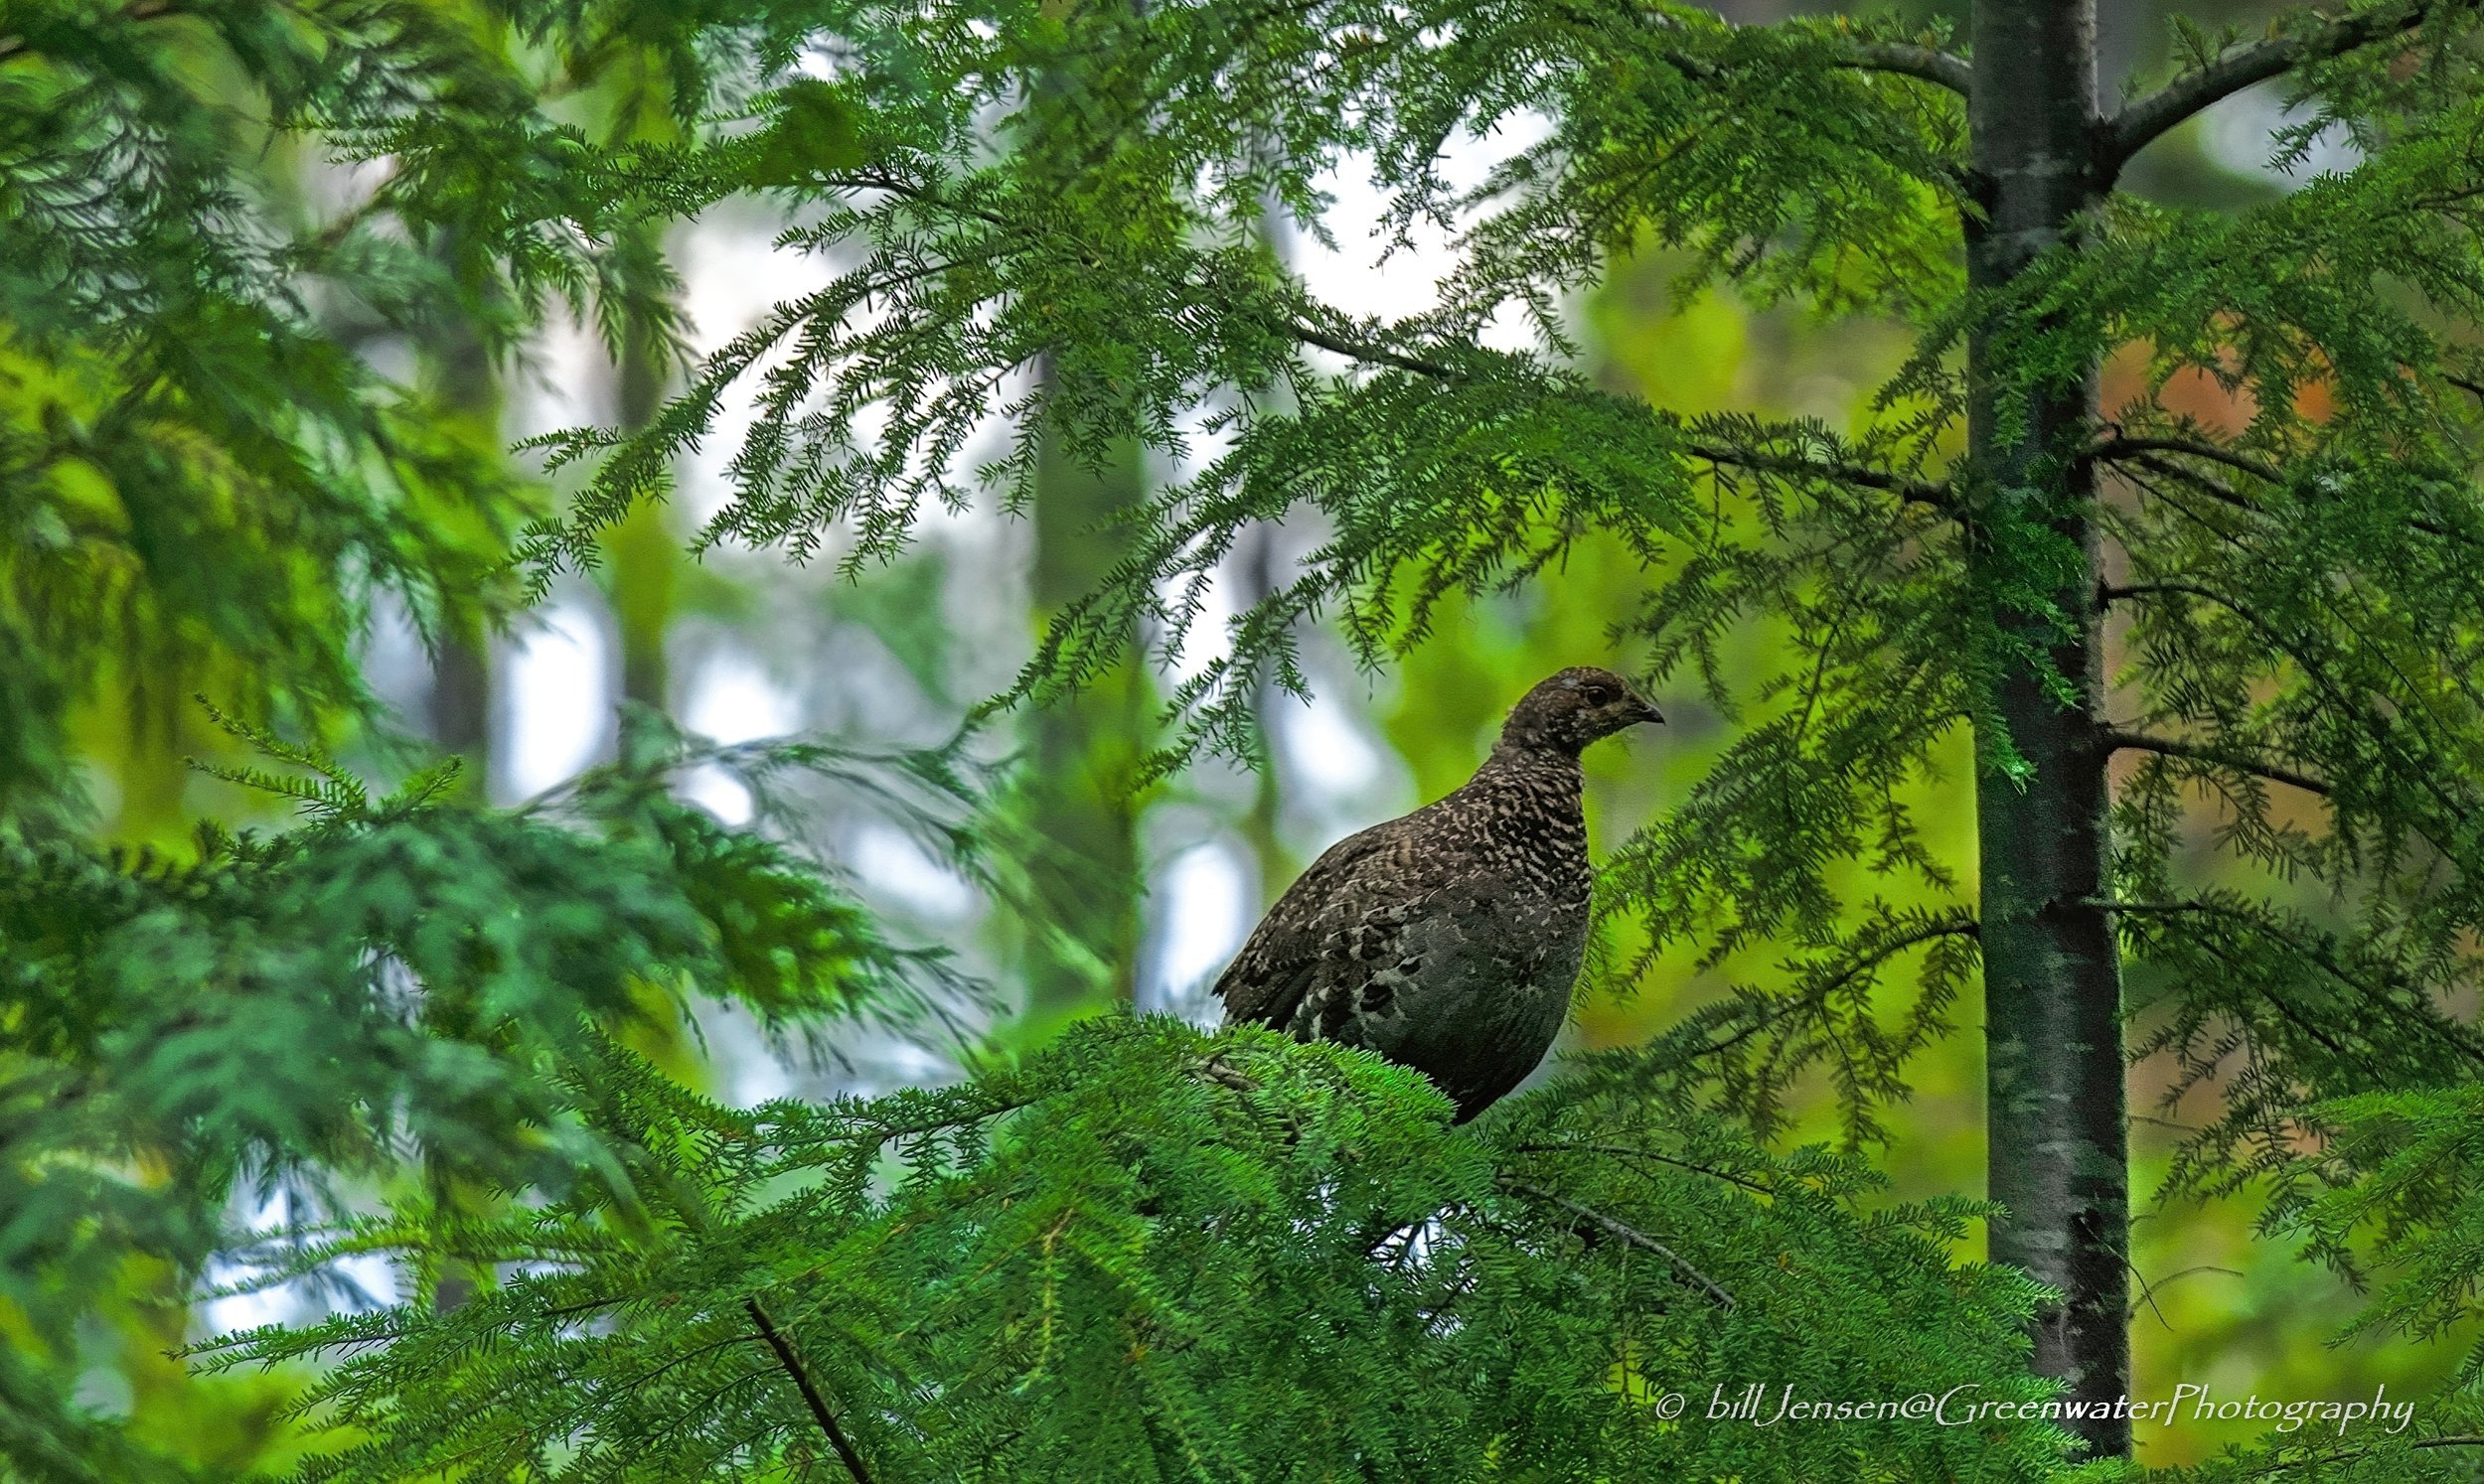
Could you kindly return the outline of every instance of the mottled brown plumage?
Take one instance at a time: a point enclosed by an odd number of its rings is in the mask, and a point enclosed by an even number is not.
[[[1277,901],[1215,986],[1229,1022],[1265,1024],[1303,1038],[1363,1047],[1429,1075],[1456,1102],[1460,1121],[1478,1113],[1532,1073],[1561,1029],[1585,948],[1591,878],[1582,806],[1581,750],[1596,740],[1660,715],[1617,674],[1574,667],[1540,682],[1513,708],[1491,753],[1468,784],[1430,806],[1349,836],[1324,852]]]

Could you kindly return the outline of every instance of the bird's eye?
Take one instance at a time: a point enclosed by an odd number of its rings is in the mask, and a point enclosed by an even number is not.
[[[1615,693],[1610,685],[1602,683],[1593,683],[1586,688],[1587,699],[1594,704],[1606,704],[1613,700]]]

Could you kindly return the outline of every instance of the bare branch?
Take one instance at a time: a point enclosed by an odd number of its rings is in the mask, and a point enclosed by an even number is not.
[[[2473,0],[2397,0],[2346,16],[2316,29],[2262,41],[2232,50],[2199,71],[2185,74],[2155,92],[2132,102],[2098,127],[2097,154],[2100,173],[2108,178],[2145,144],[2227,96],[2309,63],[2335,57],[2417,27],[2433,13]]]
[[[1912,76],[1945,87],[1963,98],[1971,95],[1972,68],[1964,59],[1933,47],[1899,43],[1860,43],[1853,48],[1851,59],[1846,65],[1860,71],[1884,72]]]
[[[2322,797],[2330,796],[2331,787],[2319,779],[2279,766],[2232,753],[2212,745],[2111,727],[2102,733],[2102,740],[2109,749],[2144,751],[2203,763],[2256,776]]]
[[[1733,1295],[1705,1275],[1674,1251],[1652,1238],[1605,1214],[1531,1183],[1504,1175],[1497,1181],[1505,1188],[1543,1200],[1593,1224],[1627,1244],[1663,1258],[1693,1286],[1700,1288],[1721,1308],[1731,1309],[1737,1304]]]
[[[826,1400],[807,1371],[788,1338],[781,1333],[756,1298],[745,1299],[745,1308],[762,1338],[793,1382],[835,1452],[856,1484],[873,1484],[869,1471],[846,1435]]]
[[[2172,1327],[2155,1301],[2153,1295],[2157,1289],[2185,1276],[2201,1273],[2217,1273],[2239,1277],[2248,1276],[2239,1269],[2213,1264],[2196,1264],[2179,1269],[2151,1282],[2137,1267],[2125,1261],[2125,1264],[2143,1285],[2139,1299],[2128,1311],[2128,1317],[2135,1319],[2141,1306],[2155,1310],[2160,1322],[2171,1332]]]

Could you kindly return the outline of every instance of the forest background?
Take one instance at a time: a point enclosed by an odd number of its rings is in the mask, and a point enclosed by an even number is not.
[[[1327,634],[1303,636],[1315,702],[1270,696],[1271,766],[1255,773],[1206,759],[1167,781],[1141,786],[1159,696],[1180,677],[1121,672],[1076,698],[988,726],[988,757],[1022,750],[1033,765],[1006,776],[1003,811],[1023,839],[1055,842],[1016,890],[960,873],[916,817],[866,782],[783,778],[770,794],[718,763],[691,771],[684,796],[731,824],[757,819],[840,874],[900,944],[945,947],[992,991],[941,1006],[950,1037],[913,1028],[846,1027],[815,1055],[790,1054],[744,1012],[712,1011],[660,1049],[676,1071],[729,1103],[870,1092],[953,1079],[964,1043],[1030,1044],[1111,1005],[1212,1019],[1204,987],[1273,894],[1334,837],[1448,791],[1473,768],[1505,706],[1534,679],[1569,663],[1630,664],[1607,633],[1642,581],[1631,553],[1590,540],[1549,580],[1511,596],[1449,600],[1428,641],[1399,668],[1365,670]],[[1045,470],[1025,511],[931,514],[905,555],[849,569],[833,543],[795,564],[780,549],[687,551],[691,533],[722,504],[723,467],[748,411],[728,408],[711,455],[684,461],[676,500],[611,531],[599,571],[560,579],[504,633],[426,652],[404,614],[384,613],[361,653],[367,682],[389,702],[407,738],[360,737],[340,751],[349,768],[395,777],[422,740],[469,760],[463,785],[505,804],[546,796],[621,754],[623,706],[645,708],[725,749],[798,735],[866,756],[939,745],[1019,671],[1046,620],[1095,584],[1111,554],[1110,514],[1139,484],[1182,471],[1129,467],[1103,480],[1061,464]],[[2341,1281],[2252,1233],[2248,1202],[2153,1209],[2134,1228],[2132,1260],[2145,1300],[2133,1333],[2140,1396],[2195,1382],[2225,1395],[2317,1399],[2429,1392],[2459,1364],[2460,1337],[2418,1347],[2383,1331],[2331,1346],[2358,1303]],[[1848,427],[1908,354],[1906,337],[1751,309],[1722,293],[1675,300],[1669,258],[1629,260],[1570,310],[1600,381],[1686,413],[1737,408]],[[79,709],[72,743],[111,841],[178,855],[202,818],[280,823],[285,806],[195,763],[243,768],[256,754],[202,704],[230,679],[131,659]],[[338,1295],[297,1284],[210,1301],[169,1319],[156,1293],[93,1336],[89,1399],[203,1465],[234,1471],[286,1452],[286,1374],[195,1378],[162,1350],[185,1336],[317,1312]],[[495,450],[565,427],[645,419],[674,375],[651,343],[615,360],[588,327],[555,329],[496,361],[481,330],[422,343],[344,323],[335,333],[385,373],[427,384],[462,409],[474,447]],[[784,223],[761,202],[718,205],[665,242],[681,280],[665,290],[695,351],[722,346],[774,303],[828,277],[821,263],[771,242]],[[2125,188],[2166,204],[2229,205],[2273,198],[2354,156],[2333,139],[2282,169],[2267,160],[2278,94],[2259,87],[2228,101],[2135,164]],[[1928,1050],[1885,1156],[1895,1199],[1981,1188],[1981,1066],[1971,1004],[1957,1033]],[[1663,809],[1732,735],[1694,694],[1665,694],[1663,734],[1589,757],[1591,832],[1607,843]],[[1350,167],[1337,173],[1334,246],[1286,237],[1279,248],[1329,296],[1384,315],[1420,308],[1444,259],[1422,238],[1383,254],[1370,197]],[[1735,981],[1767,982],[1777,968],[1761,954],[1698,968],[1688,948],[1656,965],[1633,997],[1585,1003],[1565,1045],[1634,1045]],[[2167,30],[2156,6],[2110,0],[2100,8],[2106,77],[2161,65]],[[624,69],[548,104],[594,129],[668,126]],[[1279,530],[1227,560],[1217,598],[1229,615],[1269,588],[1319,531]],[[353,172],[277,150],[260,167],[314,221],[358,194]],[[1924,813],[1938,858],[1963,866],[1973,847],[1963,739]],[[2153,1465],[2191,1462],[2257,1429],[2188,1420],[2140,1427],[2137,1456]],[[2212,427],[2240,427],[2250,410],[2201,376],[2168,388],[2165,404]],[[505,471],[556,506],[571,479],[517,451]],[[2154,1187],[2171,1142],[2134,1130],[2134,1190]],[[1826,1098],[1800,1105],[1787,1143],[1837,1133]],[[2271,10],[2237,4],[2204,17],[2254,32]],[[2135,388],[2142,367],[2107,367],[2106,406]],[[345,1270],[382,1299],[395,1279],[374,1261]],[[1791,13],[1745,0],[1723,8],[1737,22]],[[2151,1069],[2134,1072],[2132,1108],[2148,1110]]]

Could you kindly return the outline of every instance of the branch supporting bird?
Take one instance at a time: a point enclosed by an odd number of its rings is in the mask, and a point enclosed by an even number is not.
[[[1274,904],[1215,986],[1229,1023],[1266,1025],[1301,1038],[1360,1047],[1426,1074],[1453,1100],[1463,1122],[1507,1094],[1536,1069],[1565,1022],[1588,937],[1592,871],[1585,830],[1581,753],[1596,741],[1662,715],[1620,675],[1583,666],[1562,670],[1534,686],[1512,709],[1490,754],[1468,783],[1435,803],[1347,837],[1320,855]]]

